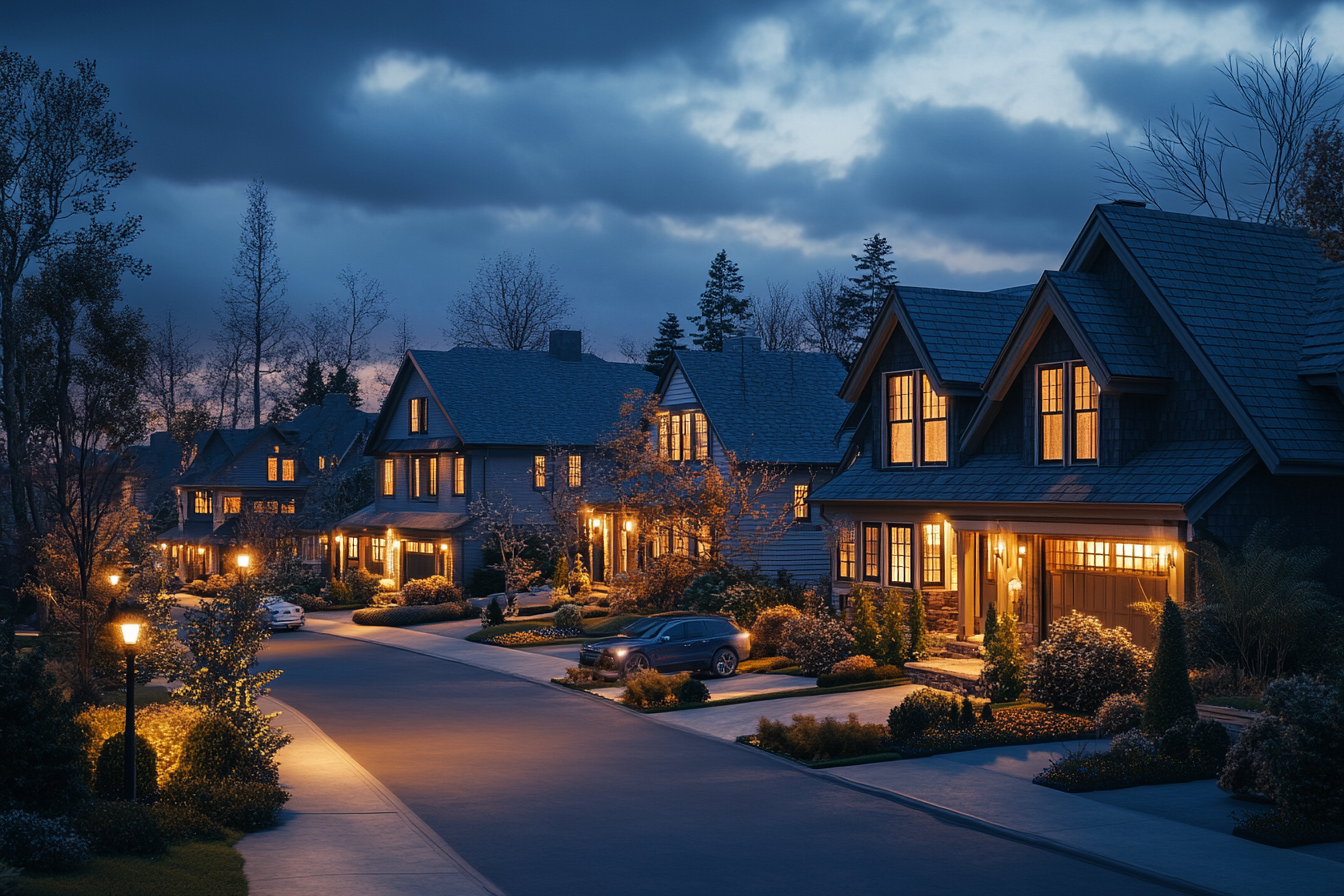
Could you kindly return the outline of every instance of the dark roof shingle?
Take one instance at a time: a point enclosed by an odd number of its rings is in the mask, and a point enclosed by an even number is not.
[[[896,298],[903,307],[935,367],[937,375],[942,382],[958,382],[979,385],[986,377],[1032,292],[1033,286],[1014,287],[990,292],[976,292],[897,285]]]

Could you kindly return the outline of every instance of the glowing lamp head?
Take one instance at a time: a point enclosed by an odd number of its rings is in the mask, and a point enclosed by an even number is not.
[[[339,543],[343,541],[343,537],[342,535],[338,535],[336,536],[335,537],[335,541]]]
[[[626,532],[633,532],[635,527],[634,520],[627,520],[624,525]]]
[[[445,552],[449,550],[449,543],[440,543],[440,550]]]
[[[1009,592],[1015,595],[1021,592],[1023,585],[1020,579],[1014,578],[1008,583]]]
[[[1024,544],[1019,544],[1018,549],[1018,556],[1025,556],[1027,552],[1027,546]]]
[[[137,642],[141,627],[139,623],[124,623],[119,626],[121,630],[124,645],[129,646],[134,646]]]
[[[247,569],[250,565],[250,556],[246,554],[239,554],[236,559],[237,566],[241,569]]]
[[[198,547],[198,553],[203,556],[206,552],[206,548],[204,547]]]
[[[1004,540],[999,540],[996,545],[994,553],[997,558],[1002,559],[1006,551],[1006,546]]]
[[[112,574],[108,576],[109,583],[113,586],[117,586],[120,580],[120,576],[117,574]]]
[[[159,544],[160,550],[165,551],[168,549],[168,545],[165,541]]]

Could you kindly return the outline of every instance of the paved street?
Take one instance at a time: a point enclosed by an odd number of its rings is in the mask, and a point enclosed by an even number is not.
[[[727,892],[736,894],[887,893],[915,894],[948,892],[1132,894],[1169,891],[1081,861],[952,825],[886,800],[822,780],[766,756],[665,725],[592,699],[459,664],[395,649],[300,631],[271,639],[262,661],[285,670],[273,693],[305,714],[416,813],[469,863],[511,896],[530,894]]]

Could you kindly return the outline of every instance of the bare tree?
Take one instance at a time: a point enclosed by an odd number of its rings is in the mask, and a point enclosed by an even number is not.
[[[209,357],[204,382],[212,402],[217,401],[217,426],[223,428],[227,417],[229,428],[237,428],[246,406],[243,402],[244,365],[246,349],[245,334],[226,329],[212,334],[214,347]]]
[[[468,511],[501,553],[501,561],[492,567],[504,572],[506,600],[511,606],[516,591],[526,591],[541,575],[535,564],[524,556],[529,540],[538,535],[539,521],[525,514],[517,506],[508,492],[501,490],[493,493],[483,493],[472,501]]]
[[[371,396],[377,403],[381,403],[401,367],[407,352],[420,346],[417,336],[407,314],[403,314],[399,317],[393,319],[393,332],[387,348],[381,355],[375,369],[375,380],[383,390],[383,394]]]
[[[641,365],[645,363],[649,352],[654,344],[648,340],[638,341],[629,336],[622,336],[618,342],[618,350],[622,357],[629,363]]]
[[[258,177],[248,187],[248,207],[241,220],[240,246],[233,268],[233,278],[223,291],[223,307],[218,315],[222,327],[241,342],[245,349],[243,358],[250,373],[253,425],[259,428],[262,420],[262,379],[277,372],[284,358],[282,349],[288,334],[290,309],[284,299],[288,274],[279,264],[275,234],[275,215],[269,210],[264,182]]]
[[[108,194],[131,174],[135,165],[125,157],[134,144],[115,113],[107,109],[109,89],[96,78],[93,61],[76,62],[74,74],[43,72],[32,58],[0,49],[0,392],[0,415],[3,419],[8,466],[11,471],[28,470],[29,433],[24,411],[25,383],[20,358],[23,333],[16,320],[16,290],[32,261],[74,244],[78,230],[75,219],[90,221],[113,210]],[[10,496],[15,525],[25,529],[35,522],[31,488],[22,475],[11,475]],[[126,217],[121,226],[130,239],[139,230],[138,218]]]
[[[804,320],[803,342],[811,349],[837,357],[847,368],[852,362],[857,350],[843,305],[845,282],[833,268],[825,271],[818,271],[814,280],[805,287],[802,296],[802,313]]]
[[[761,338],[763,348],[767,351],[797,351],[803,347],[806,325],[803,309],[789,290],[787,282],[776,283],[767,279],[767,299],[763,301],[755,297],[752,298],[752,319],[757,333]]]
[[[340,298],[329,306],[333,323],[331,365],[353,372],[356,363],[367,361],[371,356],[371,340],[374,333],[390,316],[388,296],[380,282],[363,271],[357,271],[347,266],[337,277],[343,289]]]
[[[177,324],[170,309],[149,339],[149,352],[146,359],[147,365],[146,391],[156,415],[167,427],[178,413],[179,403],[188,404],[194,391],[193,378],[201,364],[201,355],[194,350],[198,341],[190,327]]]
[[[494,260],[482,259],[468,291],[460,294],[449,311],[450,326],[444,335],[461,345],[519,350],[540,350],[545,348],[548,332],[561,325],[571,311],[571,300],[565,295],[556,279],[556,268],[542,269],[533,251],[524,259],[504,249]]]
[[[1195,212],[1202,210],[1216,217],[1263,222],[1282,222],[1289,216],[1288,199],[1311,131],[1337,117],[1341,106],[1340,75],[1330,74],[1331,56],[1318,63],[1313,57],[1314,42],[1303,33],[1295,39],[1278,37],[1268,57],[1230,55],[1218,70],[1232,87],[1226,98],[1215,92],[1207,101],[1207,112],[1193,105],[1188,118],[1173,108],[1165,118],[1145,122],[1143,140],[1134,147],[1143,164],[1134,162],[1112,143],[1109,134],[1099,146],[1109,158],[1100,164],[1104,182],[1117,195],[1128,194],[1160,209],[1165,196]]]

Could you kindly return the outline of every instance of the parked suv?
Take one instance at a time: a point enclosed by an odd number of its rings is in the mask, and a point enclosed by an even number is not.
[[[750,636],[727,617],[682,613],[668,613],[644,618],[630,624],[617,636],[584,645],[580,651],[580,665],[594,668],[614,678],[652,668],[662,672],[685,671],[707,671],[718,678],[734,675],[740,661],[750,653]]]

